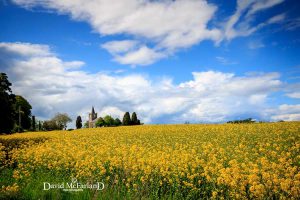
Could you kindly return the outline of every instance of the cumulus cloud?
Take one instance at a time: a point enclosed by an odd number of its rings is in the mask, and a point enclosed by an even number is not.
[[[37,57],[42,56],[49,56],[53,53],[51,53],[48,45],[44,45],[27,43],[21,43],[15,42],[17,43],[0,43],[0,48],[3,49],[3,53],[9,53],[14,54],[20,56],[24,56],[29,57],[33,56]]]
[[[90,1],[78,0],[74,1],[66,0],[13,0],[14,3],[23,7],[32,9],[37,8],[49,9],[59,13],[69,15],[72,19],[89,23],[95,31],[103,36],[114,35],[124,35],[132,39],[121,41],[109,41],[101,46],[112,54],[114,60],[122,64],[137,65],[148,65],[173,54],[181,49],[190,47],[204,40],[211,40],[217,44],[225,39],[229,40],[241,36],[246,36],[269,24],[276,23],[284,19],[284,15],[279,15],[271,18],[267,21],[257,25],[251,25],[251,19],[260,11],[270,8],[283,2],[283,0],[237,0],[237,7],[235,13],[226,21],[222,27],[215,25],[213,21],[217,14],[217,6],[205,0],[179,0],[175,1],[169,0],[158,1],[144,0],[98,0]]]
[[[100,46],[110,52],[114,57],[114,60],[122,64],[126,64],[134,66],[139,65],[148,65],[153,63],[162,58],[167,56],[166,53],[161,51],[149,48],[145,45],[139,43],[138,41],[134,40],[123,40],[119,41],[113,41],[105,43]]]
[[[282,104],[284,105],[280,105],[277,109],[270,111],[276,113],[271,118],[271,119],[276,121],[280,120],[289,121],[299,121],[300,119],[300,104],[292,105]]]
[[[101,73],[91,74],[83,71],[80,67],[84,67],[82,61],[72,61],[66,62],[53,52],[49,46],[40,44],[18,43],[0,43],[0,55],[5,55],[5,58],[0,57],[0,69],[8,74],[10,80],[13,84],[13,91],[17,94],[23,95],[33,106],[33,114],[42,119],[50,118],[57,112],[67,112],[74,118],[80,114],[85,120],[92,106],[94,105],[100,116],[107,114],[121,118],[123,113],[127,111],[136,111],[143,122],[150,123],[158,123],[163,117],[167,123],[181,123],[185,121],[198,122],[219,122],[235,118],[242,115],[275,120],[282,115],[297,116],[294,107],[286,105],[277,110],[270,112],[266,115],[265,111],[268,106],[268,98],[275,92],[279,91],[284,84],[280,80],[280,74],[276,73],[257,74],[238,76],[232,73],[226,73],[214,71],[194,72],[192,79],[178,84],[173,83],[171,78],[162,77],[154,80],[150,77],[138,74],[124,75]],[[285,117],[284,120],[293,119]],[[26,56],[23,49],[27,50]]]
[[[143,46],[136,50],[130,51],[122,55],[117,55],[115,56],[115,60],[122,64],[127,64],[135,66],[136,65],[147,65],[151,64],[160,59],[166,56],[165,53],[154,51],[156,50],[151,49],[146,46]]]
[[[214,15],[217,7],[202,0],[185,0],[173,1],[169,0],[163,1],[115,0],[105,0],[87,1],[79,0],[75,1],[61,0],[47,0],[43,1],[35,0],[13,0],[13,2],[26,8],[42,7],[54,10],[62,14],[69,14],[74,20],[87,21],[93,28],[93,29],[102,35],[126,34],[130,36],[142,38],[154,45],[156,50],[149,47],[149,45],[143,44],[134,51],[127,52],[126,54],[118,54],[130,50],[136,43],[132,41],[111,41],[101,46],[113,54],[115,60],[123,64],[143,65],[150,64],[166,56],[180,48],[185,48],[195,44],[205,39],[219,40],[220,35],[220,31],[214,28],[210,29],[206,26]],[[146,60],[148,56],[150,60]]]

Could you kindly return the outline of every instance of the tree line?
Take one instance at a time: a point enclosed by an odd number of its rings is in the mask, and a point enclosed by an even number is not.
[[[95,127],[111,127],[120,126],[141,125],[141,123],[137,116],[136,112],[133,112],[130,118],[130,112],[126,112],[123,117],[123,118],[122,122],[119,118],[114,118],[109,115],[103,116],[105,117],[100,117],[96,120],[95,125]],[[81,116],[78,116],[76,120],[76,128],[79,129],[83,127],[82,123],[82,119]],[[89,127],[89,121],[87,121],[84,123],[84,127],[87,128]]]
[[[248,119],[238,120],[228,121],[227,123],[235,124],[246,123],[256,123],[254,122],[256,121],[251,118],[246,118]]]
[[[67,129],[67,123],[72,122],[72,119],[65,113],[57,113],[54,117],[49,120],[42,121],[40,120],[37,121],[34,115],[31,114],[32,107],[28,101],[23,97],[19,95],[15,95],[12,91],[11,87],[12,85],[9,81],[7,75],[4,73],[0,73],[0,134],[4,133],[8,134],[18,132],[39,130],[39,131],[62,130]],[[131,116],[129,112],[126,112],[123,117],[122,121],[118,118],[114,118],[109,115],[102,117],[98,118],[95,124],[96,127],[105,127],[118,126],[141,125],[141,123],[137,116],[136,112],[133,112]],[[76,120],[76,129],[82,128],[82,121],[81,116],[78,116]],[[84,127],[88,127],[88,122],[84,123]]]

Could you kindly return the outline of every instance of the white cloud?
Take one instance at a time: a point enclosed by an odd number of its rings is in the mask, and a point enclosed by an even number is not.
[[[292,105],[283,104],[278,107],[278,109],[272,111],[276,113],[271,117],[271,119],[276,121],[280,120],[289,121],[295,121],[300,120],[300,104]]]
[[[64,65],[66,69],[76,69],[80,68],[85,65],[85,63],[81,61],[72,61],[70,62],[65,62]]]
[[[109,115],[115,118],[120,118],[118,119],[122,120],[121,116],[125,114],[124,113],[127,111],[125,110],[121,110],[117,107],[111,106],[107,106],[109,107],[106,107],[100,110],[99,113],[103,117],[107,115]]]
[[[252,0],[252,4],[251,8],[248,13],[248,15],[252,15],[259,11],[261,11],[267,9],[283,2],[285,1],[283,0],[254,0],[254,1]],[[241,1],[251,2],[251,0],[250,1],[248,0],[243,0]]]
[[[282,22],[286,19],[286,15],[284,14],[280,14],[275,16],[274,16],[267,21],[268,24],[278,23]]]
[[[204,40],[211,40],[218,44],[225,39],[230,40],[236,37],[247,36],[267,25],[280,22],[286,18],[284,14],[277,15],[259,24],[253,25],[252,22],[256,14],[262,11],[270,8],[283,2],[285,0],[237,0],[237,6],[234,14],[225,21],[223,26],[217,26],[213,20],[216,16],[217,10],[217,6],[205,0],[179,0],[175,1],[169,0],[158,1],[146,0],[95,0],[91,1],[75,0],[12,0],[16,4],[26,8],[43,8],[52,10],[62,14],[70,15],[73,20],[84,21],[89,23],[95,31],[104,36],[113,35],[126,35],[126,37],[132,39],[121,41],[109,41],[101,46],[112,54],[114,60],[122,64],[137,65],[149,65],[156,61],[169,56],[181,49],[190,47]],[[148,56],[152,58],[146,60]]]
[[[291,98],[300,98],[300,92],[294,92],[286,94],[286,96],[290,97]]]
[[[53,54],[50,51],[50,50],[49,46],[45,45],[40,45],[28,43],[21,43],[17,42],[15,43],[0,43],[0,48],[4,50],[8,53],[16,54],[20,56],[28,56],[26,57],[35,56],[35,57],[42,56],[49,56]]]
[[[136,48],[138,44],[138,41],[132,40],[123,40],[121,41],[113,41],[102,44],[101,47],[105,49],[111,53],[112,54],[128,52],[129,51]]]
[[[180,0],[176,1],[166,0],[162,1],[118,0],[98,0],[90,1],[78,0],[74,1],[64,0],[47,0],[43,1],[37,0],[13,0],[13,2],[26,8],[32,8],[41,6],[47,9],[54,10],[61,14],[69,14],[74,20],[85,21],[92,26],[94,30],[102,35],[126,34],[150,43],[156,47],[153,49],[146,44],[142,44],[136,51],[120,55],[116,53],[128,51],[136,44],[132,41],[112,41],[101,46],[113,54],[115,60],[123,64],[142,65],[150,64],[175,52],[177,49],[189,47],[205,39],[210,39],[215,41],[219,40],[221,33],[217,28],[208,29],[207,25],[218,8],[204,0]],[[151,56],[150,60],[145,61],[145,56]],[[153,50],[158,48],[160,50]]]
[[[277,15],[272,17],[265,22],[255,25],[252,24],[253,20],[258,12],[265,10],[277,5],[281,4],[285,0],[237,0],[237,6],[235,12],[226,22],[224,26],[225,33],[224,36],[225,39],[230,40],[236,37],[241,37],[248,36],[251,34],[267,25],[280,22],[286,18],[284,14]]]
[[[8,74],[10,80],[13,84],[13,91],[24,96],[33,105],[33,114],[42,119],[50,118],[57,112],[67,112],[74,118],[79,115],[86,119],[91,106],[95,106],[99,116],[110,114],[115,117],[122,118],[122,113],[126,111],[136,111],[143,122],[159,122],[163,118],[168,123],[181,123],[185,121],[197,122],[201,121],[210,122],[217,122],[231,119],[243,115],[257,118],[262,117],[275,119],[278,112],[273,111],[266,115],[265,109],[269,107],[267,98],[275,92],[281,90],[283,84],[278,73],[273,73],[238,76],[232,73],[226,73],[213,71],[201,72],[194,72],[191,80],[182,82],[174,85],[172,79],[164,77],[153,79],[144,75],[137,74],[125,75],[108,74],[102,73],[90,74],[72,66],[81,66],[83,62],[77,61],[65,62],[54,53],[47,45],[20,43],[0,43],[0,53],[5,56],[5,62],[0,58],[0,69]],[[289,112],[282,112],[283,106],[278,114],[294,114]],[[29,53],[26,57],[22,49],[27,49]],[[20,48],[14,48],[16,44]]]
[[[114,56],[114,60],[122,64],[126,64],[134,66],[139,65],[148,65],[153,63],[162,58],[167,56],[167,52],[163,51],[161,51],[149,48],[135,40],[123,40],[119,41],[114,41],[108,42],[100,46],[103,48],[107,50]]]
[[[141,46],[140,48],[136,50],[130,51],[122,55],[117,55],[115,56],[115,60],[122,64],[137,65],[147,65],[151,64],[160,59],[166,56],[165,53],[158,52],[145,46]]]

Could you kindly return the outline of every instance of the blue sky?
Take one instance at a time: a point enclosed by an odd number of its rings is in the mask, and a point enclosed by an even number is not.
[[[0,5],[0,70],[7,73],[12,83],[15,92],[26,97],[33,106],[33,114],[42,119],[50,118],[57,112],[68,112],[74,119],[78,114],[86,118],[91,106],[95,106],[99,116],[107,114],[120,118],[125,111],[136,111],[142,120],[147,123],[181,123],[185,121],[198,122],[222,122],[238,118],[251,117],[261,120],[273,121],[280,120],[300,120],[300,81],[300,18],[299,14],[300,4],[292,0],[253,0],[221,1],[217,0],[155,1],[140,1],[132,0],[116,1],[100,0],[86,3],[80,0],[75,1],[1,0]]]

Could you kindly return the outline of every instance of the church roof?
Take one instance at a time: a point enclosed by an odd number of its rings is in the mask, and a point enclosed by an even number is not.
[[[95,114],[94,107],[92,107],[92,112],[90,113]]]

